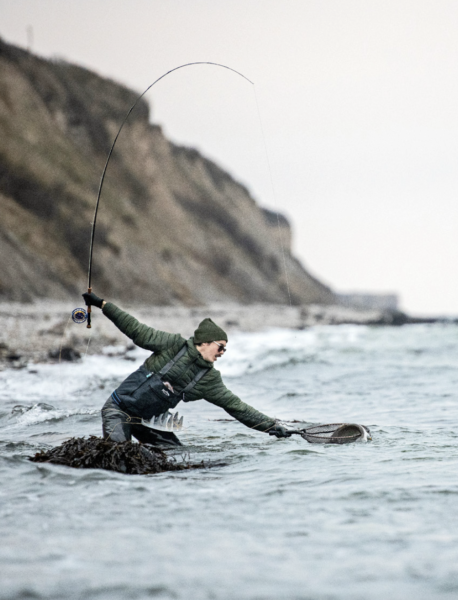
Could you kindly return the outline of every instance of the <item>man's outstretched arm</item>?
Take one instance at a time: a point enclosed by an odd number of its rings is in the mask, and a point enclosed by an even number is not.
[[[159,352],[179,342],[185,343],[185,339],[179,334],[173,334],[161,331],[141,323],[134,317],[121,309],[111,302],[108,302],[98,297],[93,293],[85,293],[83,296],[87,305],[95,306],[102,309],[103,314],[109,318],[114,323],[118,329],[133,341],[139,347],[155,352]]]

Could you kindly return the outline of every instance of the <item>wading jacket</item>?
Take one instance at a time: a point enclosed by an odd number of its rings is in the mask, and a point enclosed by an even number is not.
[[[208,367],[208,371],[186,395],[186,401],[193,401],[204,399],[213,404],[222,408],[230,415],[248,427],[261,431],[266,431],[275,425],[275,420],[256,410],[244,402],[224,385],[219,371],[214,368],[213,364],[202,357],[195,346],[192,337],[186,340],[179,334],[170,334],[142,324],[136,319],[108,301],[103,308],[103,312],[114,324],[138,346],[154,353],[145,361],[144,366],[151,372],[156,373],[174,357],[183,346],[187,344],[187,351],[167,374],[166,378],[173,386],[184,387],[190,382],[201,369]],[[191,363],[193,363],[189,369],[184,368]]]

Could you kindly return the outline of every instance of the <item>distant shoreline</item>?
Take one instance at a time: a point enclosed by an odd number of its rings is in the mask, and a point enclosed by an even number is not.
[[[71,319],[72,310],[83,303],[73,305],[67,301],[41,300],[33,303],[0,302],[0,368],[25,368],[28,364],[54,362],[61,360],[76,360],[85,352],[90,339],[90,354],[99,354],[108,346],[125,347],[125,352],[132,343],[96,308],[93,312],[93,328],[88,330],[85,324],[75,324]],[[194,307],[172,306],[149,306],[143,305],[129,306],[119,303],[121,307],[144,323],[164,331],[180,333],[188,338],[202,319],[209,316],[231,334],[236,331],[258,331],[274,328],[302,329],[317,325],[341,325],[346,324],[384,326],[396,326],[408,324],[445,322],[458,323],[458,319],[411,317],[400,311],[386,310],[361,310],[335,305],[326,306],[322,305],[288,306],[269,304],[237,305],[228,304]]]

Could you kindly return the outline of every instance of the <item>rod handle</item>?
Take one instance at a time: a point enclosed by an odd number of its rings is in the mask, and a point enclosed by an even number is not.
[[[90,304],[87,308],[87,328],[91,328],[91,306]],[[90,293],[92,292],[92,288],[90,287],[88,287],[88,293]]]

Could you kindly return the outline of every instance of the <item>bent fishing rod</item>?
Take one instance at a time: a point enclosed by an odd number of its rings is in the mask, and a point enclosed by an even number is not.
[[[119,136],[130,115],[144,95],[155,85],[160,81],[173,72],[186,67],[197,65],[210,65],[223,68],[233,72],[241,77],[254,86],[254,82],[238,71],[223,64],[205,61],[199,61],[184,64],[174,68],[163,74],[147,87],[143,93],[139,95],[128,111],[115,137],[109,152],[107,158],[102,174],[98,190],[97,198],[92,226],[90,245],[88,276],[88,293],[92,293],[92,267],[93,251],[96,223],[98,210],[104,181],[110,159]],[[91,328],[91,306],[87,306],[87,328]]]

